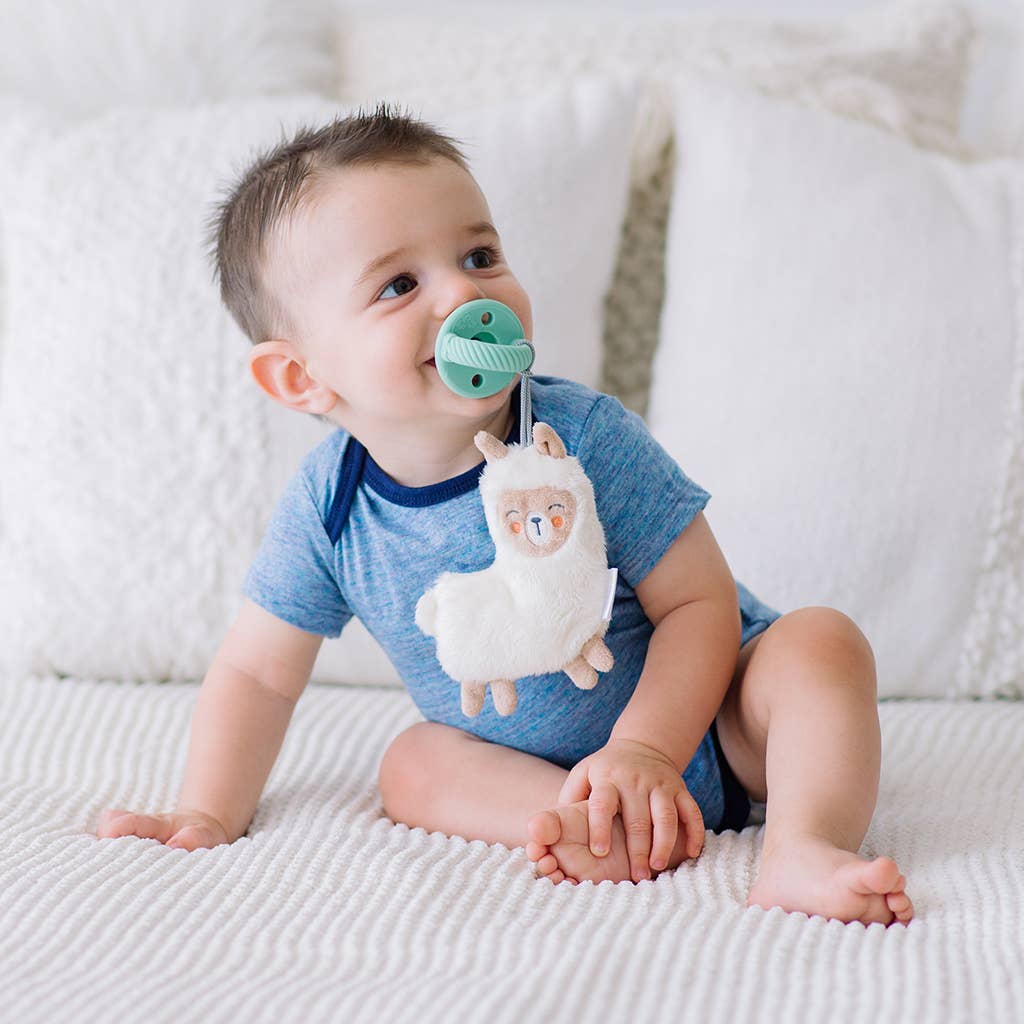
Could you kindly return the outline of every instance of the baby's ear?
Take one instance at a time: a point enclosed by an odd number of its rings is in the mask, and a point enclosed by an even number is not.
[[[481,430],[474,437],[474,443],[485,457],[486,461],[492,462],[507,456],[508,452],[506,445],[500,440],[487,431]]]
[[[565,446],[559,436],[551,426],[545,423],[537,422],[533,428],[534,447],[542,454],[556,458],[565,458],[567,453]]]
[[[325,385],[316,380],[301,354],[290,342],[281,338],[258,343],[250,349],[248,357],[249,369],[258,386],[272,398],[287,407],[312,414],[324,414],[329,412],[338,401],[338,396]]]

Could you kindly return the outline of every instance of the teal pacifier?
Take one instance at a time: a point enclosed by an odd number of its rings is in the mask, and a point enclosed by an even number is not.
[[[496,394],[509,384],[517,374],[528,372],[534,361],[534,347],[525,337],[522,324],[512,309],[497,300],[482,298],[468,301],[454,309],[439,328],[435,344],[435,361],[440,377],[451,390],[464,397],[484,398]]]

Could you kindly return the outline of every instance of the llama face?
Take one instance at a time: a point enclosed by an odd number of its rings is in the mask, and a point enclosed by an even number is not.
[[[564,489],[548,486],[530,489],[505,491],[501,495],[498,507],[499,520],[505,535],[517,551],[525,555],[543,557],[553,553],[563,546],[571,535],[577,512],[577,502],[572,493]]]

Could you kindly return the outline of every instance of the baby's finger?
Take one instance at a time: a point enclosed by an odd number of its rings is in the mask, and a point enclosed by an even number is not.
[[[110,823],[114,820],[132,812],[119,808],[104,809],[100,814],[95,834],[100,838],[104,838],[113,835],[109,830]]]
[[[686,853],[688,858],[694,858],[698,857],[704,845],[705,831],[703,817],[698,805],[688,790],[681,790],[677,793],[675,802],[681,819],[686,829]]]
[[[622,817],[630,863],[631,878],[635,883],[650,877],[649,863],[652,827],[649,794],[630,790],[622,794]]]
[[[200,848],[209,848],[216,844],[209,828],[201,825],[186,825],[168,837],[165,843],[166,847],[184,849],[190,852]]]
[[[565,780],[559,794],[558,801],[559,806],[581,801],[587,798],[591,788],[587,768],[583,762],[579,762],[573,768]]]
[[[616,788],[608,783],[602,783],[592,788],[588,801],[588,815],[591,852],[596,856],[605,856],[610,850],[612,821],[619,806],[619,794]]]
[[[650,807],[653,826],[653,840],[650,867],[654,870],[660,871],[666,867],[675,845],[679,829],[679,817],[675,802],[669,792],[659,786],[650,793]]]
[[[143,838],[152,838],[164,843],[172,834],[171,823],[164,817],[141,814],[120,810],[109,812],[105,818],[101,814],[101,823],[96,834],[102,838],[112,838],[133,835]]]

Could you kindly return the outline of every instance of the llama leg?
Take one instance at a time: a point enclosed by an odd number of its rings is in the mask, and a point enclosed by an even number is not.
[[[484,705],[487,683],[461,683],[461,704],[464,714],[471,717],[478,715]]]
[[[601,636],[596,635],[584,644],[581,654],[586,661],[597,670],[605,672],[609,671],[614,665],[614,657]]]
[[[564,666],[563,670],[578,688],[587,690],[592,688],[596,685],[598,678],[597,672],[592,668],[582,656],[578,656]]]
[[[510,679],[502,679],[490,682],[491,692],[497,713],[502,716],[510,715],[515,711],[517,704],[517,693],[515,681]]]

